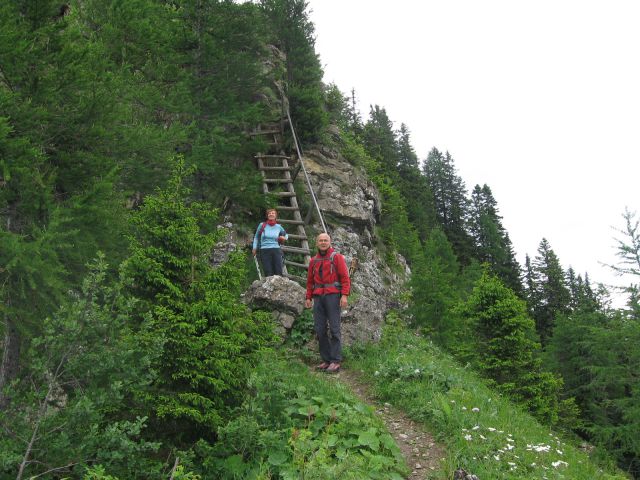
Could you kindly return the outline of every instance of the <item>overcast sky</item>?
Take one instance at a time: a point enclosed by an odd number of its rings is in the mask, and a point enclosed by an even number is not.
[[[311,18],[316,28],[316,49],[321,58],[327,83],[334,82],[345,94],[355,87],[361,114],[366,121],[371,103],[383,106],[398,128],[404,122],[411,132],[412,143],[420,159],[425,159],[431,147],[450,152],[469,192],[477,183],[490,185],[521,264],[527,252],[533,259],[542,238],[547,238],[566,270],[571,265],[578,274],[588,272],[592,282],[627,284],[631,281],[616,279],[600,262],[615,263],[614,237],[618,236],[612,227],[623,228],[623,210],[640,211],[640,2],[633,0],[541,0],[531,1],[509,0],[310,0]]]

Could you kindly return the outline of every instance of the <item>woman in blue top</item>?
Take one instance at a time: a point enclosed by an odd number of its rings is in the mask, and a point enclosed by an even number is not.
[[[277,216],[277,210],[272,208],[266,210],[267,221],[260,223],[254,236],[252,252],[255,257],[258,252],[264,271],[266,277],[276,275],[282,275],[283,261],[280,245],[289,238],[282,226],[276,222]]]

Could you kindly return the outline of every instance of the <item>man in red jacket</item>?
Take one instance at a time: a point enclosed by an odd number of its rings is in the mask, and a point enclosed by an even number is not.
[[[338,372],[341,366],[342,356],[340,323],[341,309],[347,308],[347,298],[350,292],[350,281],[348,269],[344,256],[336,252],[331,246],[331,237],[326,233],[321,233],[316,240],[318,254],[310,260],[308,271],[305,308],[311,308],[313,302],[314,328],[319,341],[319,348],[322,361],[316,368],[332,373]]]

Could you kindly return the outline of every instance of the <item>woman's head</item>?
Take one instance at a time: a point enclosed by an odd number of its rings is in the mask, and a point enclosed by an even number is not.
[[[268,208],[266,211],[266,218],[269,219],[276,219],[277,217],[277,210],[274,208]]]

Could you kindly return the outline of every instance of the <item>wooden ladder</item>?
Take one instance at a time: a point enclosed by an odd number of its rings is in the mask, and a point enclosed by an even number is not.
[[[267,137],[266,143],[270,153],[259,153],[255,155],[257,166],[261,173],[263,182],[263,194],[277,197],[278,222],[284,227],[288,234],[289,240],[282,248],[285,258],[283,273],[285,277],[306,284],[306,272],[310,259],[311,254],[305,229],[305,222],[302,217],[294,186],[295,177],[299,169],[299,162],[296,154],[286,156],[282,150],[284,122],[280,123],[261,125],[250,134],[254,137]]]

